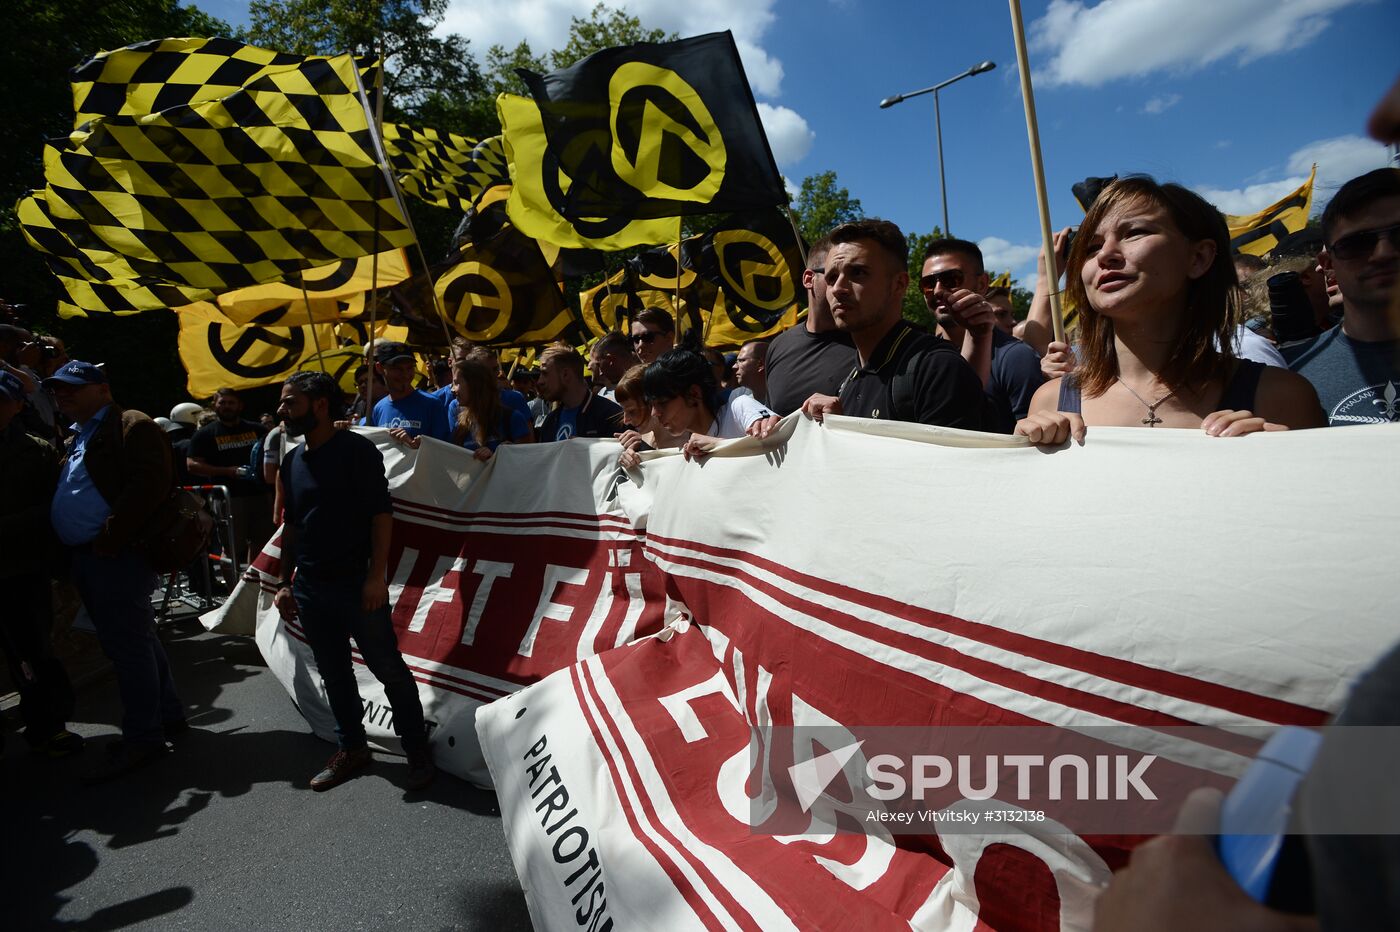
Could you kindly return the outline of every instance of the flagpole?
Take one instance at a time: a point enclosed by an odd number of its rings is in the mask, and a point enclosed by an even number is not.
[[[676,312],[677,344],[679,346],[681,334],[680,320],[683,315],[680,296],[681,292],[680,282],[681,278],[681,242],[683,238],[683,216],[677,215],[677,238],[674,257],[675,267],[674,275],[675,289],[674,304]],[[702,331],[702,350],[704,335]]]
[[[800,253],[804,268],[807,265],[808,257],[807,247],[790,204],[784,204],[783,209],[790,223]]]
[[[321,363],[322,371],[325,371],[323,357],[324,351],[321,345],[317,331],[310,301],[304,282],[304,278],[299,278],[299,282],[305,305],[308,317],[308,325],[312,332],[313,340],[316,347],[316,359]]]
[[[1065,331],[1059,284],[1059,272],[1056,262],[1033,92],[1024,29],[1019,0],[1008,0],[1014,36],[1039,215],[1051,307],[1051,313],[1055,342],[1065,342]]]
[[[366,93],[357,66],[354,73],[357,86],[368,120],[378,166],[389,183],[389,189],[413,238],[415,248],[419,255],[425,274],[429,279],[429,293],[443,329],[449,349],[454,335],[448,321],[447,316],[432,285],[429,264],[397,181],[389,167],[387,153],[382,138],[382,113],[384,93],[381,88],[376,100],[376,112],[371,114]],[[382,86],[383,59],[379,56],[379,79]]]

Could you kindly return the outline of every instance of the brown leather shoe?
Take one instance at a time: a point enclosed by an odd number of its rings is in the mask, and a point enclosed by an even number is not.
[[[368,765],[373,757],[368,746],[349,751],[339,749],[330,759],[323,769],[310,780],[310,788],[316,791],[325,791],[343,782]]]

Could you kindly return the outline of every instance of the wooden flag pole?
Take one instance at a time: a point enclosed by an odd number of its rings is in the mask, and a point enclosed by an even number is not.
[[[789,203],[783,207],[783,208],[792,228],[802,261],[805,270],[808,259],[808,251],[794,214]]]
[[[426,276],[429,275],[429,293],[443,329],[447,345],[450,349],[453,336],[445,311],[438,299],[428,271],[429,265],[419,237],[408,211],[406,202],[398,183],[389,166],[387,152],[382,139],[382,112],[384,96],[382,86],[377,96],[375,112],[371,113],[358,67],[354,71],[357,86],[370,126],[370,132],[375,148],[375,156],[382,174],[387,179],[390,191],[412,237]],[[378,59],[381,86],[382,80],[383,60],[381,55]],[[378,253],[376,249],[374,262],[376,270]]]
[[[1065,330],[1059,283],[1059,272],[1056,262],[1033,92],[1024,29],[1019,0],[1009,0],[1024,107],[1043,243],[1043,251],[1048,279],[1052,321],[1055,341],[1065,343]]]
[[[683,309],[681,305],[681,243],[683,239],[683,216],[678,215],[677,219],[678,223],[676,250],[674,258],[675,264],[675,290],[674,305],[676,312],[676,341],[679,346],[681,334],[681,327],[680,322],[683,315]],[[702,341],[705,334],[702,333]]]
[[[317,350],[316,355],[318,361],[321,365],[322,371],[325,371],[323,358],[324,352],[320,342],[319,335],[316,331],[316,326],[309,297],[304,283],[304,279],[300,279],[299,282],[307,312],[308,318],[308,325],[312,332],[313,340]]]

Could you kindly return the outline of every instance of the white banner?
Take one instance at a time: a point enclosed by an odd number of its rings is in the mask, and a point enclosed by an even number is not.
[[[376,441],[383,456],[395,510],[390,559],[390,598],[399,647],[418,683],[435,755],[440,767],[479,785],[490,785],[474,729],[475,708],[588,656],[660,630],[665,602],[659,573],[642,556],[641,541],[616,502],[618,445],[610,441],[577,440],[562,444],[505,445],[484,465],[463,449],[426,438],[417,452],[392,440],[383,429],[359,429]],[[207,627],[229,633],[253,633],[267,662],[318,735],[333,741],[334,723],[306,636],[295,620],[283,620],[271,604],[276,584],[281,578],[279,536],[275,536],[224,605],[203,619]],[[381,687],[353,651],[368,738],[379,747],[397,749],[390,710]]]
[[[1162,757],[1161,766],[1232,779],[1250,757],[1182,733],[1197,725],[1235,733],[1260,724],[1320,724],[1339,707],[1353,678],[1397,638],[1393,580],[1379,568],[1400,524],[1400,500],[1388,493],[1400,455],[1400,430],[1385,426],[1210,438],[1196,431],[1092,428],[1086,444],[1049,452],[1000,439],[933,428],[834,418],[821,427],[796,415],[776,443],[738,440],[700,464],[654,455],[619,495],[681,619],[653,637],[594,656],[479,710],[478,727],[534,922],[539,929],[748,928],[1085,929],[1094,894],[1141,836],[1079,836],[1044,823],[1005,824],[979,831],[893,835],[880,825],[836,833],[843,801],[828,787],[804,827],[777,835],[762,828],[775,809],[774,762],[801,763],[836,748],[782,747],[777,730],[803,724],[852,731],[863,726],[1054,725],[1077,732],[1101,726],[1134,726],[1125,740]],[[840,765],[849,781],[866,771],[859,750]]]

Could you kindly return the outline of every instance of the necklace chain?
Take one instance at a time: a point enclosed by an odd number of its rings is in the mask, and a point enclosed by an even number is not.
[[[1150,428],[1164,422],[1156,414],[1156,409],[1175,394],[1175,388],[1154,402],[1148,402],[1119,377],[1118,382],[1136,399],[1147,409],[1148,416],[1142,419],[1142,423]]]

